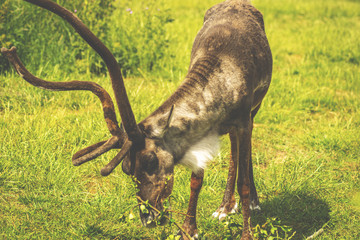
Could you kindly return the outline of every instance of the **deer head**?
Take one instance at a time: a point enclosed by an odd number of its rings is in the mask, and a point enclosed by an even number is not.
[[[105,176],[109,175],[121,162],[124,158],[123,169],[125,173],[132,176],[137,185],[138,189],[137,197],[140,203],[147,202],[149,207],[148,211],[140,211],[142,222],[144,225],[150,227],[155,226],[155,221],[159,213],[157,209],[161,210],[163,201],[171,194],[173,183],[173,176],[174,162],[171,153],[167,151],[161,139],[152,138],[147,136],[139,127],[136,121],[127,96],[120,68],[113,55],[103,43],[71,12],[52,1],[48,0],[24,0],[30,3],[37,5],[54,13],[66,20],[78,33],[102,58],[106,64],[112,84],[116,100],[122,121],[123,128],[120,128],[117,121],[113,102],[109,94],[100,86],[92,82],[79,81],[61,82],[49,82],[36,77],[27,70],[17,55],[15,46],[10,49],[2,48],[1,51],[9,60],[19,75],[32,85],[46,89],[60,91],[85,90],[93,92],[100,100],[102,104],[105,120],[112,137],[105,141],[100,142],[90,146],[75,153],[72,159],[73,164],[77,166],[94,159],[112,149],[121,148],[118,154],[101,170],[101,174]],[[161,225],[166,221],[160,220]],[[170,122],[171,111],[168,120]]]
[[[124,173],[133,177],[138,189],[137,196],[139,204],[146,202],[148,207],[145,211],[141,209],[140,214],[142,224],[147,227],[154,227],[158,224],[162,225],[162,224],[166,223],[166,218],[158,219],[159,213],[163,208],[163,201],[171,194],[173,186],[174,159],[172,154],[166,147],[162,138],[156,138],[152,136],[148,136],[146,132],[142,131],[144,138],[142,143],[132,144],[123,161],[122,166]],[[109,171],[106,167],[101,170],[101,174],[105,176],[109,173],[110,167]],[[169,113],[168,122],[170,121],[173,108],[172,107]],[[140,124],[140,128],[143,128],[143,124]],[[162,130],[165,132],[166,128]]]
[[[147,209],[144,211],[140,211],[141,220],[143,225],[147,227],[153,227],[158,224],[162,225],[166,222],[165,219],[156,219],[159,215],[159,210],[163,210],[163,201],[171,194],[173,185],[173,179],[174,163],[172,155],[165,149],[160,141],[155,139],[145,138],[144,146],[141,147],[135,146],[129,151],[128,156],[125,157],[123,164],[123,171],[127,174],[132,176],[137,185],[138,190],[137,197],[140,205],[146,202]]]

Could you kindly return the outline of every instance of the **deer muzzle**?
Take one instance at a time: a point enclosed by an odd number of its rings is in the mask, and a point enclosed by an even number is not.
[[[153,228],[157,226],[161,226],[165,225],[168,221],[169,217],[169,212],[167,212],[157,211],[150,208],[143,206],[145,205],[140,205],[140,216],[143,227],[144,226],[148,228]]]

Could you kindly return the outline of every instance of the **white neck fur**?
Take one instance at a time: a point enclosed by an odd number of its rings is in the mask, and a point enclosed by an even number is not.
[[[213,159],[218,152],[219,148],[219,135],[213,132],[207,135],[194,145],[188,149],[188,150],[180,161],[179,163],[190,168],[194,173],[196,173],[205,168],[208,162]]]

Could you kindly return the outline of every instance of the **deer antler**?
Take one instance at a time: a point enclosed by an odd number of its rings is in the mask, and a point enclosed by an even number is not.
[[[87,81],[55,82],[51,82],[43,80],[34,76],[26,69],[17,55],[15,46],[10,49],[2,48],[1,52],[7,57],[21,77],[31,84],[38,87],[50,90],[62,91],[79,90],[87,90],[93,92],[100,100],[102,104],[105,118],[109,131],[113,136],[106,141],[99,142],[81,150],[74,154],[72,161],[75,166],[80,165],[95,158],[112,149],[124,147],[106,167],[101,171],[102,175],[108,175],[121,161],[130,149],[133,142],[138,143],[142,143],[144,138],[137,124],[127,96],[120,68],[114,57],[107,47],[72,13],[68,10],[49,0],[24,0],[50,11],[61,17],[69,23],[79,34],[103,59],[107,67],[110,76],[118,107],[126,133],[119,128],[117,121],[113,102],[109,94],[99,85],[95,83]]]
[[[105,118],[109,131],[113,135],[108,141],[104,141],[97,143],[78,152],[73,156],[73,164],[78,165],[91,160],[113,148],[121,148],[126,139],[126,134],[119,128],[115,112],[114,105],[109,94],[99,85],[93,82],[83,81],[57,82],[49,82],[36,77],[29,72],[22,63],[16,53],[16,48],[12,46],[11,50],[2,47],[1,51],[8,59],[20,76],[32,85],[49,90],[61,91],[82,90],[87,90],[93,92],[100,100],[102,104]]]

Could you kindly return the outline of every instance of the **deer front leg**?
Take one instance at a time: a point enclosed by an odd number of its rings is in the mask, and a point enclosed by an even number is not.
[[[191,179],[191,190],[187,215],[184,222],[182,226],[183,230],[187,232],[190,236],[196,239],[198,235],[197,231],[196,218],[196,212],[198,197],[202,186],[204,174],[204,173],[203,169],[197,173],[192,172]],[[188,239],[188,237],[183,233],[181,233],[183,239]]]
[[[238,166],[238,178],[237,185],[241,203],[242,207],[243,221],[243,231],[241,239],[245,240],[249,239],[253,239],[252,237],[250,219],[250,202],[251,196],[250,198],[251,188],[250,176],[251,142],[252,126],[252,122],[250,119],[245,125],[245,127],[240,129],[237,134],[239,168]]]
[[[226,188],[224,194],[223,200],[221,204],[218,209],[214,212],[212,216],[215,218],[219,218],[220,221],[226,218],[227,215],[233,213],[237,212],[238,208],[238,205],[235,198],[234,194],[237,172],[237,164],[238,160],[236,131],[232,130],[229,134],[230,139],[231,143],[231,156],[230,160],[228,177],[227,182]]]

